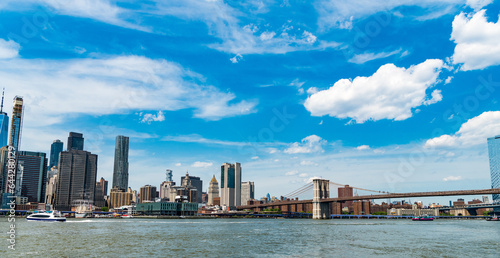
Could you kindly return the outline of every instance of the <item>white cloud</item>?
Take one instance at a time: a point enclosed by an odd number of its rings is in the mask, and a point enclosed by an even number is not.
[[[481,10],[473,15],[473,16],[462,13],[456,16],[452,24],[453,28],[451,38],[456,44],[452,60],[454,64],[462,64],[461,69],[465,71],[472,70],[483,69],[487,67],[500,64],[500,40],[500,22],[495,23],[491,22],[488,22],[485,16],[485,10]]]
[[[318,166],[318,164],[312,161],[308,161],[304,160],[305,161],[301,161],[300,164],[300,165],[305,166]]]
[[[367,145],[362,145],[355,148],[358,150],[368,150],[371,148]]]
[[[438,102],[442,100],[443,97],[440,90],[434,90],[431,94],[431,99],[427,100],[422,103],[425,105],[430,105]]]
[[[380,26],[386,26],[390,21],[392,13],[397,7],[419,7],[424,9],[424,18],[417,16],[415,18],[420,20],[425,19],[437,18],[448,13],[452,13],[464,3],[464,0],[411,0],[403,1],[397,0],[375,1],[365,0],[361,1],[343,0],[316,0],[314,3],[315,8],[319,15],[318,22],[320,29],[325,30],[332,28],[351,29],[354,20],[365,18],[372,15],[376,15],[374,20]]]
[[[141,121],[142,123],[146,123],[150,124],[152,122],[160,122],[165,120],[165,117],[162,111],[160,109],[156,115],[152,114],[144,114],[143,118]]]
[[[291,176],[299,174],[298,173],[298,171],[294,170],[290,171],[285,173],[286,176]]]
[[[443,135],[426,141],[425,146],[427,148],[458,147],[468,147],[481,144],[485,144],[487,138],[495,136],[500,134],[500,111],[488,111],[490,112],[485,112],[478,116],[470,119],[461,126],[458,132],[452,135]]]
[[[445,83],[445,84],[449,84],[452,80],[454,77],[452,76],[450,76],[446,78]]]
[[[200,135],[196,134],[192,134],[190,135],[170,136],[166,136],[162,138],[162,141],[182,142],[191,143],[198,143],[210,145],[236,146],[242,146],[251,145],[251,143],[241,142],[228,141],[213,139],[209,139],[205,138]]]
[[[358,123],[362,123],[369,120],[393,119],[397,121],[404,120],[412,116],[412,109],[423,105],[437,102],[441,96],[439,91],[432,94],[431,100],[428,100],[426,90],[438,82],[437,78],[443,66],[443,61],[436,59],[430,59],[420,64],[412,66],[408,69],[396,67],[394,64],[388,64],[381,66],[371,77],[357,77],[353,80],[347,79],[342,79],[336,82],[333,86],[326,90],[320,91],[308,97],[304,104],[305,108],[314,116],[321,116],[328,115],[339,118],[351,118]]]
[[[254,101],[245,101],[235,102],[235,94],[223,92],[213,86],[204,84],[204,77],[175,63],[164,60],[155,60],[138,56],[118,56],[116,57],[73,59],[66,60],[20,59],[0,60],[0,76],[4,84],[16,89],[16,94],[23,96],[27,104],[26,113],[33,117],[38,117],[37,122],[48,125],[61,122],[64,117],[77,114],[96,115],[117,114],[140,110],[168,110],[193,109],[194,117],[210,120],[217,120],[228,117],[252,113],[256,104]],[[160,112],[155,119],[162,119]]]
[[[259,159],[259,156],[254,156],[250,159],[255,160]]]
[[[307,89],[307,93],[310,95],[317,93],[319,91],[317,87],[309,87],[311,88]]]
[[[444,178],[443,177],[443,181],[455,181],[462,180],[462,177],[460,176],[449,176]]]
[[[378,59],[386,58],[387,57],[401,53],[402,49],[398,49],[390,52],[382,52],[378,53],[366,52],[362,54],[358,54],[349,59],[348,62],[359,64],[362,64],[366,62]]]
[[[182,163],[176,163],[175,166],[180,167],[178,166],[182,166]]]
[[[242,60],[243,57],[241,56],[243,55],[237,54],[232,58],[230,58],[230,61],[233,63],[237,63]]]
[[[308,176],[308,174],[306,173],[302,173],[298,175],[299,177],[304,178]]]
[[[309,183],[313,182],[314,179],[323,179],[321,177],[315,176],[313,177],[311,177],[307,179],[307,183]]]
[[[479,10],[485,6],[489,5],[494,0],[466,0],[466,4],[475,10]]]
[[[213,166],[213,163],[211,162],[203,162],[198,161],[194,162],[191,166],[193,167],[200,168],[205,168]]]
[[[273,31],[274,32],[266,32],[268,31],[264,32],[258,37],[263,41],[266,41],[271,39],[277,34]]]
[[[274,148],[268,148],[268,152],[269,154],[273,154],[278,152],[278,149]]]
[[[7,41],[3,39],[0,39],[0,59],[8,59],[17,57],[19,52],[20,46],[18,43],[12,40]]]
[[[320,137],[316,135],[312,135],[302,139],[301,143],[297,142],[291,144],[288,148],[284,150],[284,153],[290,154],[303,153],[315,153],[324,152],[323,148],[321,147],[327,142]]]

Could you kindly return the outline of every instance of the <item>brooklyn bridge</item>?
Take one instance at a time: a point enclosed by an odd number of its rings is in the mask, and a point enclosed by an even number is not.
[[[377,191],[354,187],[353,188],[365,191],[374,192],[377,194],[353,196],[345,196],[334,198],[330,198],[330,185],[338,186],[339,184],[323,179],[314,179],[313,182],[306,185],[286,195],[279,201],[263,203],[252,203],[245,205],[237,206],[237,210],[252,210],[258,212],[264,211],[266,209],[278,209],[284,212],[312,212],[314,219],[328,219],[332,213],[336,215],[341,208],[343,203],[351,201],[356,201],[380,199],[406,198],[421,197],[452,196],[475,195],[479,195],[500,194],[500,188],[472,190],[439,191],[427,192],[397,193],[390,193],[382,191]],[[313,189],[313,199],[305,200],[300,200],[296,197]]]

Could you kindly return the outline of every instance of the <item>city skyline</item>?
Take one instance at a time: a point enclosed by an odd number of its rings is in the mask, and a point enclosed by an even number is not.
[[[284,6],[228,4],[217,1],[201,3],[204,8],[193,8],[191,0],[182,3],[175,13],[165,2],[150,19],[143,20],[144,11],[138,6],[118,7],[110,3],[104,4],[103,13],[119,10],[108,19],[76,9],[73,13],[59,6],[31,3],[21,8],[13,0],[0,7],[8,14],[0,31],[1,66],[0,73],[5,80],[6,100],[23,95],[25,108],[21,150],[50,153],[50,144],[57,139],[65,139],[68,132],[80,132],[86,136],[86,150],[99,155],[98,176],[109,180],[113,179],[114,141],[117,134],[130,136],[130,186],[137,190],[148,183],[159,188],[166,168],[172,168],[176,179],[186,170],[208,183],[222,162],[239,161],[245,168],[244,180],[256,183],[256,199],[267,194],[278,196],[299,188],[312,178],[321,177],[340,183],[377,190],[400,192],[487,188],[491,186],[486,139],[500,134],[498,53],[468,55],[462,51],[466,46],[491,47],[490,43],[480,36],[488,34],[484,27],[492,31],[500,30],[498,4],[471,5],[426,2],[412,5],[391,3],[374,10],[355,8],[355,3],[336,3],[323,8],[305,3],[291,3]],[[38,10],[40,16],[47,15],[46,25],[28,38],[19,27],[26,10]],[[299,9],[307,15],[284,19],[280,16]],[[204,10],[219,10],[226,15],[224,19]],[[78,28],[80,35],[65,34],[71,28]],[[5,101],[4,110],[12,110],[11,101]],[[472,30],[479,35],[474,41],[468,37]],[[176,26],[162,26],[161,18]],[[203,60],[194,57],[205,56]]]

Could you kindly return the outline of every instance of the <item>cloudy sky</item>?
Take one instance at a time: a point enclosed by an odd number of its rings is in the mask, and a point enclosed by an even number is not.
[[[220,178],[220,165],[224,162],[242,162],[243,181],[255,181],[257,196],[286,194],[304,185],[314,176],[364,188],[395,192],[490,188],[490,180],[486,138],[500,134],[500,40],[499,5],[490,0],[403,1],[275,0],[224,1],[216,0],[142,1],[122,0],[3,0],[0,4],[0,78],[6,97],[5,110],[10,114],[14,95],[24,96],[25,104],[22,150],[49,152],[53,140],[60,139],[65,142],[69,131],[82,132],[85,138],[85,149],[99,155],[98,178],[112,179],[114,140],[117,135],[130,136],[130,187],[137,189],[146,184],[159,185],[165,178],[165,169],[173,169],[176,182],[187,170],[207,183],[213,174]],[[444,203],[451,198],[435,199]]]

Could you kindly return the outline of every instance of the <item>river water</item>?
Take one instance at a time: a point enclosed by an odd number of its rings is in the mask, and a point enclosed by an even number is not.
[[[295,219],[70,219],[66,222],[29,222],[20,217],[16,221],[16,251],[8,250],[7,234],[4,234],[0,257],[32,256],[47,257],[142,257],[146,256],[161,257],[348,257],[384,256],[389,257],[500,257],[500,223],[481,220],[447,220],[443,219],[430,222],[421,222],[408,220],[380,219],[325,220]],[[10,224],[5,217],[0,219],[1,232],[8,232]]]

